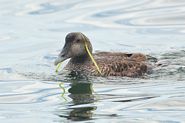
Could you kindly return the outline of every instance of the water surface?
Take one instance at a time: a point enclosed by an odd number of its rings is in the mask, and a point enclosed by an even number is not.
[[[93,122],[135,122],[176,123],[185,122],[185,26],[185,0],[157,0],[153,1],[145,0],[134,1],[126,0],[93,0],[89,1],[81,0],[64,0],[60,1],[48,0],[39,0],[35,1],[31,0],[16,0],[12,1],[8,0],[0,0],[0,6],[0,89],[0,122],[7,123],[13,122],[18,123],[25,122],[44,122],[48,123],[55,122],[70,122],[74,121]],[[90,39],[93,45],[95,51],[110,51],[133,52],[140,52],[151,55],[159,59],[160,67],[155,68],[152,74],[142,78],[127,78],[113,77],[101,78],[101,77],[84,80],[73,79],[55,74],[55,67],[53,63],[64,43],[66,33],[77,31],[85,33]],[[59,86],[60,81],[67,92],[62,96],[63,91]]]

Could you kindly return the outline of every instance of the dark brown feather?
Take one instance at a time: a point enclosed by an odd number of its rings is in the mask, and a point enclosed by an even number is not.
[[[146,63],[147,59],[145,55],[138,53],[132,54],[122,53],[101,52],[93,54],[96,61],[101,70],[102,74],[102,76],[121,76],[134,77],[138,77],[144,75],[147,71],[148,67]],[[76,64],[69,62],[69,63],[66,67],[66,69],[76,71],[80,71],[87,74],[91,75],[100,76],[100,75],[97,70],[97,69],[90,59],[84,63],[83,64],[77,63]]]

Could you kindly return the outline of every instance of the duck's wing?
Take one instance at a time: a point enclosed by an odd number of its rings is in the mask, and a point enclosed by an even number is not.
[[[138,77],[143,75],[147,72],[147,68],[148,68],[147,64],[143,62],[138,62],[133,60],[123,59],[125,60],[121,59],[123,60],[112,60],[106,61],[108,60],[103,60],[103,62],[98,61],[98,65],[99,64],[103,75],[106,76],[121,76],[134,77]]]
[[[113,56],[116,57],[114,56],[119,57],[129,57],[133,54],[132,53],[128,53],[116,52],[98,52],[94,53],[95,56],[104,57],[110,56],[109,57]]]
[[[117,58],[118,59],[123,59],[121,60],[125,59],[132,60],[139,62],[143,61],[147,61],[147,56],[143,54],[139,53],[129,53],[115,52],[98,52],[93,54],[96,59],[102,59],[102,58],[110,60],[113,59]]]

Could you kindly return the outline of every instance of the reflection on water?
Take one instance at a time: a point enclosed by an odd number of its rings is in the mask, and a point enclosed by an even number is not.
[[[79,106],[77,105],[86,104],[91,104],[96,101],[95,97],[93,93],[92,83],[88,82],[79,83],[78,81],[74,82],[74,79],[71,85],[70,83],[70,87],[68,91],[70,93],[69,96],[72,100],[73,103],[72,108],[68,108],[71,110],[68,115],[69,116],[66,116],[58,114],[60,117],[64,117],[71,120],[78,121],[87,120],[91,119],[93,114],[93,110],[96,110],[96,106]],[[77,106],[78,107],[73,107],[73,106]]]
[[[184,94],[185,84],[185,13],[185,0],[140,0],[136,1],[126,0],[89,0],[64,0],[60,1],[48,0],[27,0],[23,1],[19,0],[0,0],[0,16],[1,20],[0,25],[0,122],[5,123],[13,122],[18,123],[25,121],[50,123],[53,122],[70,122],[74,121],[95,122],[154,122],[177,123],[185,121],[185,98]],[[94,51],[98,50],[105,51],[134,52],[141,52],[154,57],[158,58],[158,60],[153,59],[156,63],[153,73],[141,79],[141,78],[110,77],[104,78],[99,77],[83,78],[86,80],[78,80],[82,77],[76,77],[66,76],[63,70],[60,75],[56,75],[53,62],[64,43],[65,34],[76,31],[80,31],[87,35],[92,42]],[[69,91],[64,95],[66,100],[60,97],[61,91],[58,85],[59,82],[64,82],[64,88]],[[62,66],[65,67],[66,61]]]

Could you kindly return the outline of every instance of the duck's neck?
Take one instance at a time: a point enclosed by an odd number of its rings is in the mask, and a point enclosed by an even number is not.
[[[90,58],[88,54],[86,54],[84,55],[78,56],[71,58],[70,62],[74,64],[81,64],[85,63],[85,62],[90,60]]]

